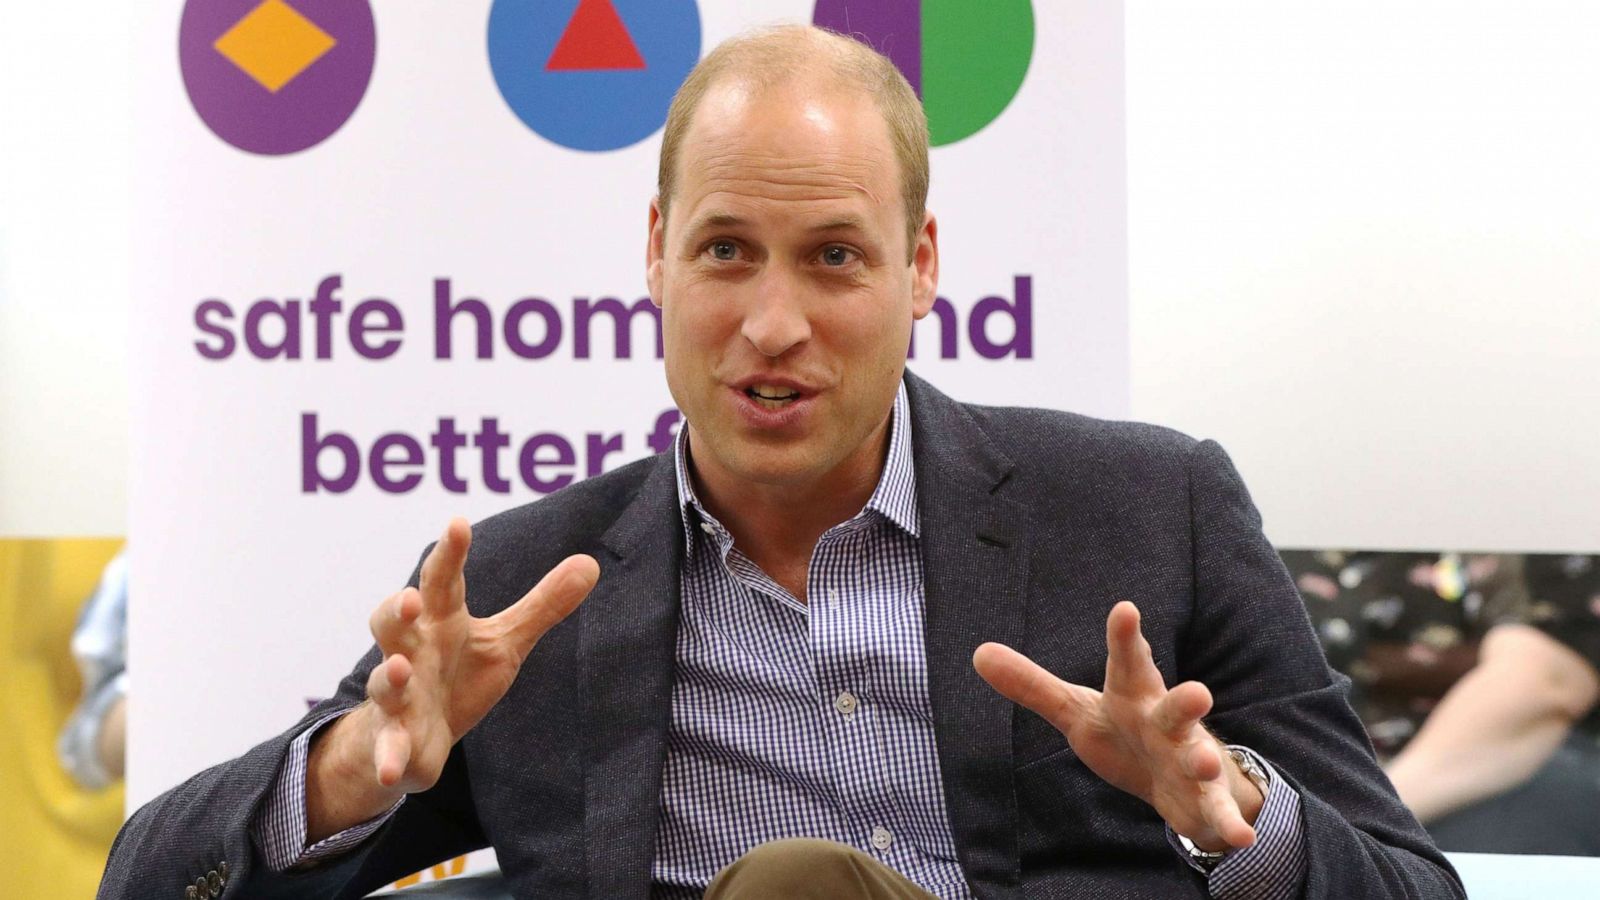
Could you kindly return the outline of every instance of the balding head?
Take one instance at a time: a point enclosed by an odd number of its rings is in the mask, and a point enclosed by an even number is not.
[[[679,175],[680,151],[702,101],[713,86],[734,82],[756,94],[798,86],[819,91],[852,91],[871,96],[884,119],[898,166],[909,254],[924,223],[929,178],[927,121],[922,106],[910,85],[890,61],[863,43],[814,26],[789,25],[758,30],[721,43],[691,71],[671,103],[665,126],[658,173],[658,195],[662,216],[667,216]]]

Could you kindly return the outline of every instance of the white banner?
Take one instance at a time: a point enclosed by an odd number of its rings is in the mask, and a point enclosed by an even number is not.
[[[165,0],[136,37],[133,419],[130,803],[134,805],[289,725],[366,651],[369,609],[398,587],[451,513],[480,518],[662,448],[674,422],[644,280],[645,226],[666,102],[687,68],[719,40],[768,21],[838,21],[844,3],[627,0],[434,4],[411,0]],[[879,3],[851,27],[891,44],[923,91],[934,133],[932,209],[941,221],[943,304],[916,331],[912,368],[958,398],[1126,415],[1128,395],[1121,5],[1107,2]]]

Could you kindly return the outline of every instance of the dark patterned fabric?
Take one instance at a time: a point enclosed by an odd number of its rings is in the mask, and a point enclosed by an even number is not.
[[[1281,555],[1292,573],[1331,665],[1354,680],[1353,701],[1381,757],[1392,756],[1404,747],[1448,688],[1475,664],[1478,644],[1489,629],[1504,622],[1532,625],[1574,650],[1600,670],[1600,558],[1584,555],[1543,555],[1320,551],[1285,550]],[[1599,707],[1579,727],[1591,740],[1600,739]]]

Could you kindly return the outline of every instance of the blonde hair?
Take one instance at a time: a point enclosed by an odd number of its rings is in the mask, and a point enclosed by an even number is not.
[[[823,70],[839,83],[871,94],[884,118],[900,169],[902,203],[906,214],[908,257],[913,255],[925,215],[929,177],[927,120],[919,98],[893,63],[866,44],[831,31],[808,25],[782,25],[755,30],[721,43],[694,67],[678,90],[669,108],[660,152],[657,197],[664,218],[673,195],[680,149],[698,106],[712,85],[725,77],[736,78],[763,89],[782,84],[802,74]]]

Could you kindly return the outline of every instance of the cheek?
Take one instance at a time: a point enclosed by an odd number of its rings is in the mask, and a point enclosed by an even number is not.
[[[704,367],[707,359],[716,359],[739,331],[738,305],[727,298],[706,290],[704,285],[691,282],[668,286],[662,313],[666,362],[669,369],[693,361],[695,366]]]
[[[904,361],[910,338],[912,323],[909,303],[874,296],[846,306],[824,326],[831,338],[830,342],[841,354],[870,365],[876,370],[888,363],[897,369]]]

